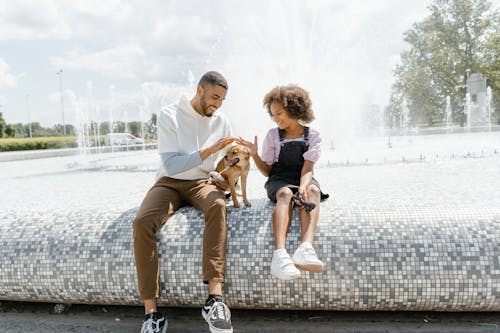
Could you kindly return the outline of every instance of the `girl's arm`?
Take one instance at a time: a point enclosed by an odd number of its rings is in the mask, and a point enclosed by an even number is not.
[[[252,157],[257,167],[260,171],[265,177],[268,177],[271,170],[272,166],[267,164],[264,162],[262,160],[258,154],[258,150],[257,137],[256,135],[254,138],[254,143],[247,141],[240,137],[238,141],[238,144],[240,144],[250,149],[250,154]]]
[[[254,136],[253,143],[244,139],[240,137],[237,143],[246,147],[250,148],[250,157],[251,155],[255,164],[259,170],[264,176],[269,177],[269,173],[271,172],[272,165],[270,165],[264,162],[260,157],[258,151],[259,151],[257,143],[257,136]]]
[[[254,161],[256,165],[262,174],[266,177],[268,177],[271,171],[272,166],[267,164],[261,160],[260,156],[256,153],[253,155],[252,156]]]
[[[313,173],[314,162],[309,160],[305,160],[302,169],[301,174],[300,183],[298,191],[301,196],[307,201],[308,200],[307,196],[307,192],[306,190],[308,185],[310,185],[312,181]]]

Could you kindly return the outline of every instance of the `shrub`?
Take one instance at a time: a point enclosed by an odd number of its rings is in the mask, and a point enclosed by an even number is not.
[[[48,137],[26,138],[12,138],[0,139],[0,152],[11,151],[29,150],[44,149],[49,149],[72,148],[77,147],[76,137],[71,136],[64,137]]]

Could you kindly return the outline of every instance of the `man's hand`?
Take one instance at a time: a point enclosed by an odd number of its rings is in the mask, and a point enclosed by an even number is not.
[[[209,180],[215,185],[219,188],[225,191],[227,190],[229,186],[225,179],[216,171],[213,171],[209,173]]]
[[[216,180],[212,181],[212,183],[222,190],[223,191],[224,191],[228,190],[229,186],[227,182],[224,180]]]
[[[212,145],[206,148],[199,151],[201,159],[204,160],[208,158],[211,155],[217,152],[222,149],[227,145],[239,139],[232,137],[224,137],[222,138],[221,138],[216,142]]]

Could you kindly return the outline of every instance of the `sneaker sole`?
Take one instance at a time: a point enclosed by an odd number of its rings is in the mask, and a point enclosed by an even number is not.
[[[274,277],[278,279],[287,281],[299,279],[301,276],[300,274],[291,276],[281,277],[277,275],[272,272],[271,271],[271,275]]]
[[[323,272],[324,268],[323,265],[317,265],[309,264],[303,265],[295,264],[296,267],[301,270],[308,271],[315,273],[319,273]]]
[[[208,317],[208,316],[202,308],[202,316],[209,326],[209,331],[212,333],[233,333],[233,328],[229,329],[219,329],[215,327],[209,322]]]

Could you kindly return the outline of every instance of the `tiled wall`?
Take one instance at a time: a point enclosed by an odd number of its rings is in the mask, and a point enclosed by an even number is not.
[[[384,204],[378,205],[340,204],[331,199],[322,204],[320,221],[314,244],[319,257],[326,265],[322,274],[304,273],[301,279],[293,281],[280,281],[270,276],[270,263],[273,250],[271,217],[273,206],[267,199],[257,199],[251,208],[229,209],[228,220],[229,225],[227,279],[224,289],[227,302],[233,308],[310,309],[349,310],[441,310],[500,311],[500,207],[480,209],[433,205],[413,207]],[[132,223],[136,208],[118,214],[104,209],[100,211],[72,210],[61,211],[17,212],[13,210],[1,215],[0,224],[0,299],[73,303],[141,304],[137,294],[135,266],[132,247]],[[160,230],[159,237],[162,290],[160,305],[173,306],[201,306],[207,293],[201,277],[201,247],[204,222],[201,213],[192,208],[183,208]],[[287,249],[291,254],[299,244],[300,226],[295,216],[287,242]]]

